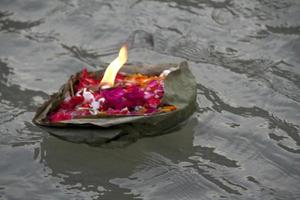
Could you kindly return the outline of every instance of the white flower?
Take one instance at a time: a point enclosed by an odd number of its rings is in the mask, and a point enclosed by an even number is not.
[[[99,113],[99,109],[104,102],[105,100],[104,98],[100,98],[97,102],[94,98],[90,104],[91,109],[90,112],[92,115],[97,115]]]
[[[178,67],[174,67],[167,69],[163,71],[160,75],[160,77],[164,78],[170,74],[172,72],[178,69]]]
[[[93,110],[98,110],[100,107],[100,102],[99,101],[95,101],[95,100],[90,103],[92,104],[90,104]]]
[[[165,77],[172,71],[168,70],[164,70],[160,75],[160,77]]]
[[[105,102],[105,98],[101,97],[103,98],[101,98],[98,100],[100,104],[103,104]]]
[[[88,89],[84,88],[82,95],[84,98],[84,103],[88,103],[89,102],[94,101],[94,99],[95,99],[93,94],[90,92],[86,90]]]

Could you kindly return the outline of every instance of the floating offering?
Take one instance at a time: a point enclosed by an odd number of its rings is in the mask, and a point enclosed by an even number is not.
[[[61,89],[39,108],[33,120],[35,124],[43,126],[51,133],[70,141],[77,142],[83,142],[93,144],[102,144],[114,140],[134,140],[140,137],[154,135],[162,134],[174,127],[189,117],[194,111],[196,99],[196,84],[195,79],[188,67],[187,62],[183,62],[179,64],[163,64],[151,66],[140,66],[124,65],[127,61],[127,46],[125,45],[120,49],[119,56],[104,70],[89,72],[85,69],[78,73],[70,77],[69,81],[61,87]]]

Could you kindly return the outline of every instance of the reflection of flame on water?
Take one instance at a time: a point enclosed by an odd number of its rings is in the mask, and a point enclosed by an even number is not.
[[[121,68],[127,61],[128,55],[128,48],[127,44],[126,44],[122,46],[119,52],[119,54],[117,58],[112,61],[105,71],[104,75],[100,83],[101,88],[110,88],[114,86],[114,82],[117,74],[118,72]]]

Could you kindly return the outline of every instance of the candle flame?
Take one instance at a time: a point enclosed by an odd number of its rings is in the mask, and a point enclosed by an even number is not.
[[[128,57],[128,48],[127,44],[126,44],[122,46],[119,52],[119,53],[118,57],[113,60],[110,64],[105,71],[104,75],[100,83],[100,87],[103,88],[110,88],[114,86],[114,82],[117,74],[118,72],[121,68],[127,61]]]

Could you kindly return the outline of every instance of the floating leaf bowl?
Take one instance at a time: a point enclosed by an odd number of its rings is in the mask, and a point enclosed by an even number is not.
[[[179,64],[162,64],[150,66],[138,66],[126,65],[122,68],[122,72],[130,74],[139,73],[147,75],[160,75],[164,70],[171,69],[171,71],[166,77],[164,81],[164,95],[162,101],[163,104],[176,106],[176,110],[163,113],[157,113],[150,115],[120,116],[93,116],[56,122],[50,122],[48,118],[49,113],[53,112],[61,103],[64,99],[67,93],[72,92],[74,83],[79,79],[81,72],[71,76],[67,83],[62,86],[59,91],[51,96],[49,100],[44,103],[37,111],[33,119],[34,124],[42,127],[52,134],[56,136],[72,142],[87,143],[94,145],[99,145],[117,140],[125,142],[131,141],[141,137],[159,135],[164,134],[188,118],[194,112],[196,101],[196,81],[188,66],[187,62],[183,62]],[[95,76],[99,76],[103,74],[104,70],[92,72]]]

